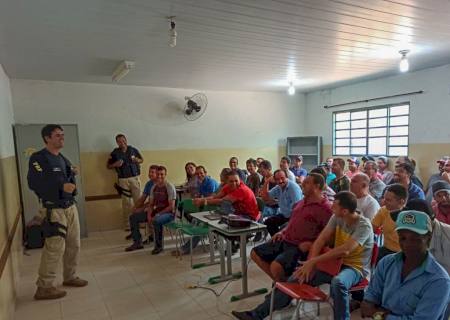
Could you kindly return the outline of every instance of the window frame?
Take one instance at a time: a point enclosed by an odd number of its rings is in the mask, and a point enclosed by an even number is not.
[[[334,111],[332,114],[332,155],[335,156],[347,157],[352,156],[363,156],[368,154],[369,142],[369,138],[386,138],[386,154],[372,154],[370,155],[378,156],[397,157],[401,155],[390,155],[388,150],[392,147],[407,147],[405,157],[409,152],[410,137],[409,139],[410,131],[410,117],[411,105],[409,100],[404,102],[387,104],[360,108],[350,109],[339,111]],[[354,119],[355,120],[365,120],[367,125],[363,128],[353,128],[356,129],[364,129],[366,132],[366,137],[351,137],[352,123],[351,114],[358,111],[366,111],[366,118]],[[336,139],[349,139],[350,143],[348,146],[337,146],[340,147],[349,147],[349,154],[336,154]],[[390,111],[392,107],[403,106],[408,104],[408,114],[395,115],[391,116]],[[400,135],[390,136],[391,128],[395,128],[398,127],[408,127],[408,135]],[[391,125],[391,118],[408,116],[408,125]],[[373,136],[369,137],[369,129],[375,129],[378,128],[386,128],[386,136]],[[384,126],[369,127],[369,120],[374,119],[381,119],[386,117],[386,125]],[[406,145],[390,145],[390,138],[397,138],[406,137],[408,141]],[[373,110],[378,110],[381,109],[386,109],[386,116],[369,117],[369,112]],[[361,139],[365,139],[366,141],[364,146],[351,146],[351,140],[352,138]],[[336,115],[342,113],[347,113],[347,111],[350,115],[349,119],[347,120],[336,121]],[[336,132],[348,130],[350,133],[347,138],[336,138]],[[336,129],[336,123],[340,122],[349,122],[350,126],[346,129]],[[353,147],[365,148],[366,152],[365,154],[351,152]]]

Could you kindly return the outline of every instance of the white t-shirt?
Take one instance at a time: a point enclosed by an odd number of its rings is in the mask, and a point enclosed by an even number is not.
[[[296,182],[296,180],[295,176],[292,171],[288,169],[287,171],[288,179],[294,182]]]
[[[371,221],[380,208],[380,206],[378,202],[370,195],[368,195],[357,199],[357,209],[363,216],[367,218]]]

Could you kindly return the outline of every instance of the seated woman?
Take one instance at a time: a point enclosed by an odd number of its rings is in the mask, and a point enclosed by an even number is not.
[[[385,255],[396,253],[400,251],[399,241],[395,223],[398,215],[405,205],[408,197],[408,191],[402,184],[393,184],[388,186],[385,190],[383,199],[384,205],[377,213],[373,219],[372,222],[374,229],[381,228],[384,238],[384,243],[382,247],[380,247],[377,261],[381,260]]]
[[[447,273],[428,250],[432,234],[432,226],[430,218],[423,212],[410,210],[401,212],[398,217],[396,223],[401,252],[387,256],[379,262],[364,297],[364,301],[361,305],[361,312],[363,317],[370,317],[374,319],[444,319],[444,313],[448,303],[450,292],[450,279]]]
[[[191,162],[187,162],[185,165],[186,180],[183,186],[184,190],[187,192],[190,197],[195,197],[198,193],[198,179],[196,173],[196,167],[195,163]]]

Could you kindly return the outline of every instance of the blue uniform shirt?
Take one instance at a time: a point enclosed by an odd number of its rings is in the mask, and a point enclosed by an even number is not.
[[[307,176],[307,172],[306,169],[302,168],[303,167],[298,168],[294,167],[291,167],[290,170],[295,176],[296,177],[300,177],[304,176],[305,177]]]
[[[280,214],[289,219],[294,204],[303,199],[303,195],[301,189],[297,183],[287,180],[288,181],[286,186],[283,191],[279,185],[278,185],[273,188],[269,191],[270,198],[278,198],[278,206],[279,206],[277,214]]]
[[[423,191],[420,187],[415,184],[411,182],[409,187],[408,192],[409,195],[408,200],[417,199],[421,199],[425,200],[425,195]]]
[[[116,148],[111,152],[109,162],[113,163],[121,159],[123,162],[122,166],[118,168],[115,168],[119,178],[128,178],[138,176],[140,175],[140,165],[137,163],[132,161],[132,158],[135,157],[142,159],[140,152],[135,148],[129,145],[124,153],[120,148]]]
[[[426,320],[430,319],[439,320],[443,319],[443,315],[449,301],[450,287],[450,280],[446,271],[440,266],[430,252],[423,264],[418,268],[414,270],[403,280],[401,275],[403,264],[403,253],[399,252],[385,257],[379,262],[365,294],[364,299],[391,311],[391,313],[385,318],[389,320],[400,319],[421,319]]]
[[[198,191],[200,196],[207,197],[214,193],[218,191],[219,186],[218,182],[212,178],[208,176],[206,176],[204,180],[200,183],[198,187]]]

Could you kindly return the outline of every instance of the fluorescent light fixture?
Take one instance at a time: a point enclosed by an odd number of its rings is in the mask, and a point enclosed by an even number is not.
[[[296,91],[295,86],[294,87],[293,82],[290,82],[289,85],[288,90],[288,94],[290,95],[294,95]]]
[[[130,61],[124,60],[120,62],[114,71],[112,75],[112,81],[115,82],[119,82],[122,78],[126,76],[130,70],[134,68],[135,64],[135,62],[134,61]]]
[[[398,52],[402,55],[399,65],[399,68],[400,72],[407,72],[409,69],[409,62],[407,56],[407,55],[409,52],[409,50],[402,50]]]

